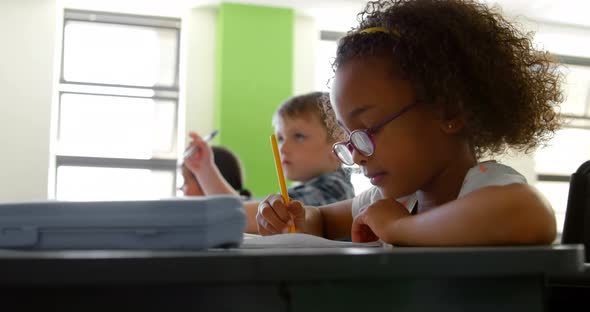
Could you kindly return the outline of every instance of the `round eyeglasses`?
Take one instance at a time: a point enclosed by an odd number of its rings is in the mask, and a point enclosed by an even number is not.
[[[368,157],[373,155],[375,150],[375,145],[373,139],[374,134],[380,129],[388,123],[392,121],[418,104],[418,101],[405,107],[399,111],[389,116],[375,126],[368,129],[359,129],[352,131],[349,135],[348,141],[343,141],[335,143],[332,149],[334,153],[339,159],[343,163],[346,165],[354,165],[353,150],[355,149],[364,156]]]

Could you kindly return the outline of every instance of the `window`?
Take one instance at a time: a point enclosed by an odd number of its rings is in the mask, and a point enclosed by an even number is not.
[[[545,147],[538,150],[535,155],[536,170],[538,177],[537,187],[551,202],[557,216],[558,232],[562,231],[565,218],[570,177],[582,163],[590,159],[590,59],[561,56],[562,63],[566,66],[562,67],[566,78],[564,89],[566,100],[561,106],[561,113],[565,120],[565,125]]]
[[[174,196],[175,192],[176,174],[176,146],[178,111],[178,88],[180,19],[162,18],[71,10],[65,10],[64,19],[61,76],[59,90],[58,132],[56,154],[56,198],[60,200],[100,200],[151,199]]]

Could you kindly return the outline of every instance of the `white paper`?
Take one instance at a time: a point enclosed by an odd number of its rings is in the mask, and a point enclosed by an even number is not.
[[[250,234],[244,234],[244,241],[241,248],[334,248],[357,247],[383,247],[383,243],[379,241],[364,243],[357,243],[342,241],[331,240],[309,234],[293,233],[288,234],[279,234],[267,236],[263,236]]]

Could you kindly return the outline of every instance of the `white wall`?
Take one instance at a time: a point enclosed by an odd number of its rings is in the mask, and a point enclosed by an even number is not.
[[[50,125],[54,63],[57,13],[55,0],[1,0],[0,5],[0,36],[3,42],[0,52],[0,93],[2,97],[0,104],[0,143],[1,147],[0,160],[0,201],[14,201],[48,198],[48,188]]]
[[[187,135],[188,131],[195,131],[201,135],[205,135],[211,132],[214,126],[214,102],[216,43],[217,9],[213,8],[196,8],[188,11],[183,17],[181,33],[182,38],[180,72],[181,93],[180,100],[179,137],[179,142],[184,142],[185,147],[188,142]]]
[[[315,19],[298,13],[295,18],[294,29],[293,60],[293,94],[296,95],[315,91],[316,85],[316,51],[320,37],[320,31],[317,27]]]
[[[184,142],[185,146],[188,142],[187,132],[192,130],[203,135],[207,134],[214,130],[214,97],[215,75],[217,9],[212,7],[201,7],[189,10],[183,17],[182,34],[184,45],[181,50],[181,89],[186,86],[181,95],[180,115],[179,126],[179,142]],[[319,32],[314,18],[299,14],[295,15],[294,31],[293,90],[294,95],[315,91],[315,72],[316,48],[319,38]]]

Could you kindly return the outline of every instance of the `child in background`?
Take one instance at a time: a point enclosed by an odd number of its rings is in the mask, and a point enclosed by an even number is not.
[[[278,142],[285,176],[290,180],[299,183],[288,189],[289,197],[309,205],[324,205],[354,197],[354,190],[350,180],[351,171],[341,167],[341,163],[331,150],[334,143],[342,138],[343,132],[332,125],[335,121],[333,112],[326,113],[322,108],[323,102],[329,98],[327,93],[316,92],[290,98],[279,107],[273,118],[273,124]],[[185,164],[199,180],[205,194],[230,194],[235,193],[219,172],[217,166],[212,162],[210,148],[196,133],[191,132],[191,146],[196,145],[199,150],[185,160]],[[248,219],[247,233],[257,233],[257,224],[256,217],[258,201],[245,202],[245,208]],[[269,146],[268,154],[272,153]]]
[[[232,188],[244,199],[249,199],[251,195],[250,191],[249,191],[243,187],[243,177],[241,163],[235,154],[223,147],[217,146],[210,147],[211,148],[215,165],[219,169],[220,173]],[[197,178],[183,162],[182,167],[182,172],[184,183],[182,187],[180,188],[185,196],[204,196],[205,194]]]
[[[272,195],[260,203],[257,217],[260,234],[283,233],[293,221],[297,230],[333,239],[349,236],[356,242],[380,240],[395,245],[449,246],[457,245],[550,244],[557,234],[554,213],[545,199],[527,184],[523,176],[511,168],[492,161],[481,162],[482,158],[503,152],[508,147],[529,152],[548,138],[560,126],[556,108],[563,99],[560,89],[561,75],[549,54],[533,49],[530,35],[523,34],[497,13],[480,3],[468,0],[382,0],[369,3],[359,17],[360,25],[340,39],[334,64],[335,72],[331,104],[340,126],[348,132],[347,140],[334,145],[334,151],[345,164],[357,163],[374,186],[354,199],[320,207],[304,207],[296,200],[285,206],[280,196]]]

